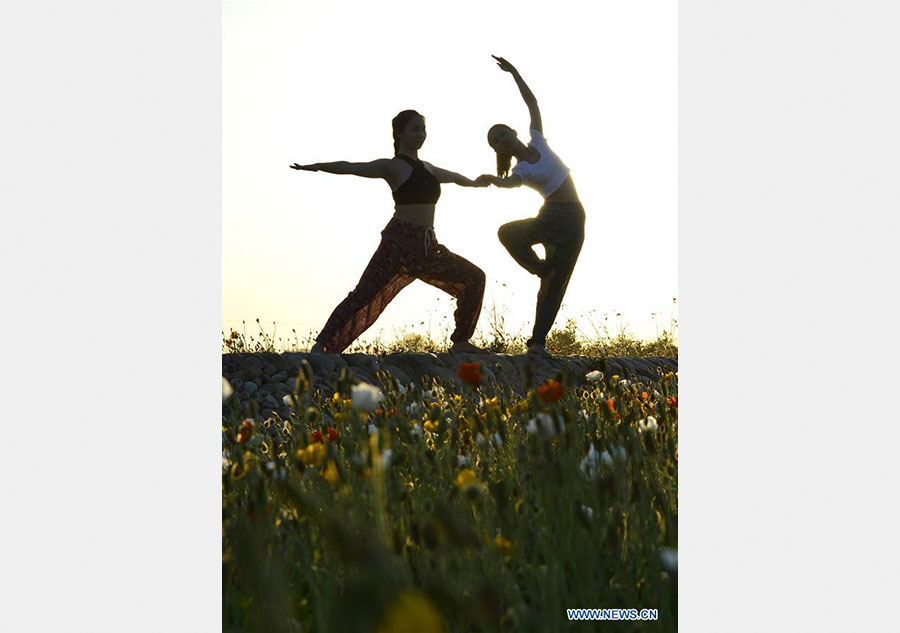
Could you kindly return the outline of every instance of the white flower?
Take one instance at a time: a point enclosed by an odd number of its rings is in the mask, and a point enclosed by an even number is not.
[[[424,435],[424,430],[420,424],[416,423],[413,426],[410,432],[412,436],[420,437]]]
[[[458,467],[463,468],[468,466],[469,464],[469,460],[467,456],[463,455],[458,455],[457,459],[458,465]]]
[[[401,395],[405,395],[407,393],[407,389],[405,388],[403,384],[398,382],[397,385],[398,391],[399,391]]]
[[[588,506],[581,504],[580,508],[583,514],[590,523],[594,517],[594,510]]]
[[[587,411],[583,409],[579,410],[579,417],[585,420],[589,420],[589,415]]]
[[[596,370],[587,373],[585,377],[587,381],[592,382],[596,382],[600,380],[603,376],[602,372]]]
[[[391,462],[392,456],[392,449],[386,449],[381,452],[381,466],[383,470],[386,470],[389,466]]]
[[[371,436],[378,433],[378,431],[377,427],[373,424],[369,424],[368,427],[368,432]]]
[[[626,379],[621,379],[618,384],[623,388],[627,388],[629,387],[631,383]]]
[[[351,392],[352,406],[355,410],[369,412],[374,411],[380,402],[384,399],[384,395],[378,387],[365,383],[361,383],[352,387]]]
[[[487,442],[486,438],[480,433],[478,433],[476,437],[476,443],[480,446],[484,446]]]
[[[223,402],[229,398],[233,393],[233,389],[228,381],[222,376],[222,398]]]
[[[649,416],[645,419],[638,420],[638,425],[641,432],[654,431],[659,427],[656,420],[653,416]]]
[[[537,416],[529,421],[526,426],[526,431],[533,435],[541,433],[548,437],[552,437],[556,435],[556,430],[553,419],[549,414],[543,413],[538,413]],[[565,427],[564,422],[560,421],[560,431],[564,431]]]
[[[503,441],[499,433],[495,433],[493,436],[493,439],[497,447],[502,447],[503,445]]]
[[[608,456],[608,453],[605,452],[599,456],[592,443],[587,454],[580,462],[579,468],[582,473],[587,479],[592,480],[596,477],[599,466],[599,459],[601,459],[604,454]]]
[[[286,406],[292,406],[292,398],[290,394],[283,396],[283,401]]]
[[[610,446],[610,450],[605,450],[600,454],[600,458],[603,463],[612,468],[616,461],[625,462],[627,458],[627,453],[624,447],[620,445]]]
[[[408,415],[412,416],[416,416],[420,412],[422,411],[422,407],[419,402],[416,401],[409,404],[406,409]]]
[[[661,562],[663,567],[670,572],[677,572],[677,550],[670,548],[661,548],[659,552]]]
[[[273,472],[276,468],[276,463],[273,461],[267,461],[265,465],[265,469],[270,472]]]

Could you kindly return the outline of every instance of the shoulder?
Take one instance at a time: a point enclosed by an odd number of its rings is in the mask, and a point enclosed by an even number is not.
[[[543,135],[542,131],[534,128],[530,129],[530,144],[534,145],[535,144],[546,145],[546,139]]]

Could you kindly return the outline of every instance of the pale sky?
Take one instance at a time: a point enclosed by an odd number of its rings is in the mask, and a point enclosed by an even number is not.
[[[673,298],[677,297],[677,3],[668,1],[515,3],[336,2],[225,1],[223,12],[223,330],[248,322],[248,333],[256,333],[254,319],[278,324],[278,335],[319,331],[335,306],[355,287],[394,209],[389,186],[382,180],[290,170],[291,162],[365,161],[392,156],[391,119],[402,109],[416,109],[426,117],[428,137],[418,156],[437,166],[472,177],[495,170],[495,155],[485,140],[488,127],[506,122],[528,143],[528,111],[510,74],[500,71],[490,54],[506,57],[519,70],[539,101],[547,142],[570,169],[587,215],[585,242],[555,326],[575,317],[586,334],[608,313],[612,330],[627,323],[629,333],[652,338],[676,313]],[[487,282],[479,328],[485,331],[492,304],[505,313],[508,332],[530,334],[539,279],[517,266],[496,238],[497,227],[506,222],[535,216],[543,201],[534,189],[471,189],[445,183],[435,214],[437,240],[485,270]],[[417,280],[401,292],[362,339],[391,340],[404,331],[432,332],[438,338],[451,329],[455,299]]]

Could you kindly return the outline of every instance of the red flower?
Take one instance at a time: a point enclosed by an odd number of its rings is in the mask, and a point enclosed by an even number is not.
[[[563,394],[563,387],[559,382],[553,379],[549,379],[547,382],[540,386],[537,390],[538,395],[541,400],[546,403],[550,403],[555,402],[561,398]]]
[[[319,430],[314,430],[311,434],[311,443],[324,443],[324,438],[322,432]]]
[[[611,413],[615,413],[614,399],[610,398],[605,401],[610,412]]]
[[[336,442],[339,438],[339,433],[332,427],[327,427],[327,437],[329,442]]]
[[[476,362],[471,363],[462,363],[459,368],[458,375],[464,381],[472,385],[477,385],[481,379],[480,363]]]
[[[246,419],[240,424],[237,436],[237,443],[245,443],[249,440],[252,435],[254,427],[254,423],[251,419]]]
[[[675,397],[670,397],[667,399],[667,403],[671,406],[677,406],[677,398]]]

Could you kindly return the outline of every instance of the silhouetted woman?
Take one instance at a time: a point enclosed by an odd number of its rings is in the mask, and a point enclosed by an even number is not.
[[[536,217],[503,224],[498,231],[500,241],[520,266],[541,279],[537,301],[535,321],[532,336],[528,342],[529,353],[546,356],[546,337],[557,315],[571,275],[583,244],[585,215],[568,168],[549,147],[543,135],[541,116],[536,99],[514,66],[501,57],[494,56],[502,70],[511,73],[529,110],[531,119],[530,130],[531,138],[527,146],[520,141],[515,130],[502,123],[491,127],[488,133],[488,142],[497,154],[497,176],[483,175],[495,186],[508,188],[526,185],[535,189],[543,196],[545,201]],[[545,247],[546,259],[540,259],[531,247],[539,242]],[[518,159],[510,172],[511,157]]]
[[[392,189],[396,211],[382,232],[382,240],[356,287],[334,310],[318,337],[311,351],[341,353],[374,322],[399,291],[417,278],[448,293],[457,299],[455,316],[456,327],[450,338],[455,352],[477,352],[482,350],[467,342],[474,332],[481,308],[486,276],[481,269],[437,242],[433,226],[435,206],[440,194],[440,183],[451,183],[471,187],[487,186],[487,176],[475,181],[419,160],[417,154],[426,139],[425,118],[414,110],[405,110],[392,119],[395,157],[365,163],[335,162],[306,165],[292,164],[293,169],[384,179]]]

